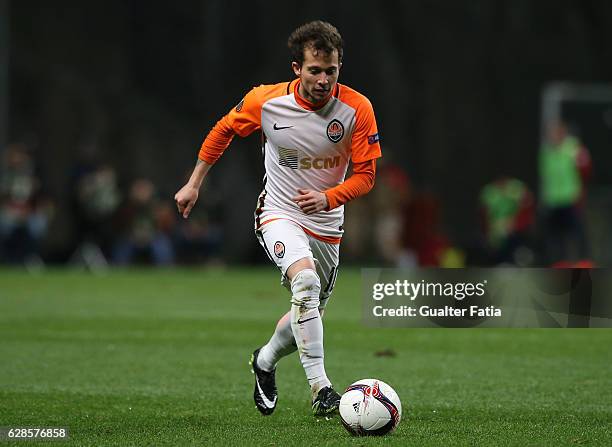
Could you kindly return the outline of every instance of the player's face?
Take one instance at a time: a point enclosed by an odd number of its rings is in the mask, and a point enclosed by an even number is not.
[[[299,94],[305,99],[314,104],[322,102],[326,100],[332,92],[337,82],[341,65],[338,59],[338,52],[335,50],[329,54],[309,48],[304,49],[304,60],[301,66],[296,62],[292,62],[292,68],[301,81],[299,89]]]

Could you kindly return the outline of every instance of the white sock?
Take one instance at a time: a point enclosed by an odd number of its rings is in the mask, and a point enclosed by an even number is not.
[[[306,374],[308,382],[314,395],[320,389],[331,384],[326,374],[324,366],[323,331],[323,327],[318,308],[306,308],[298,306],[294,304],[291,309],[291,327],[297,344],[301,362]]]
[[[257,364],[259,368],[269,372],[276,368],[278,362],[281,358],[290,354],[297,350],[291,326],[291,313],[287,312],[278,322],[275,331],[267,344],[262,347],[258,355]]]

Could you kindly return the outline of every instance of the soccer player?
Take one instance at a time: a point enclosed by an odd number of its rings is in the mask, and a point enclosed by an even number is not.
[[[288,44],[293,60],[291,64],[296,80],[253,88],[238,104],[213,127],[202,145],[195,168],[188,182],[174,195],[178,210],[186,219],[196,202],[199,189],[210,168],[227,148],[235,134],[244,137],[257,130],[261,131],[265,169],[264,184],[255,212],[255,232],[268,257],[280,269],[283,283],[291,292],[291,308],[279,321],[268,343],[253,352],[251,362],[255,378],[254,400],[257,408],[264,415],[272,414],[277,404],[276,365],[281,358],[297,350],[312,393],[312,408],[315,415],[332,414],[339,408],[340,395],[333,389],[324,367],[323,328],[321,318],[337,277],[339,261],[339,246],[343,232],[343,204],[369,192],[374,183],[376,161],[381,155],[378,133],[372,106],[366,97],[350,88],[337,82],[342,63],[343,41],[337,29],[328,22],[314,21],[299,27],[289,37]],[[352,165],[352,175],[345,180],[350,161]]]

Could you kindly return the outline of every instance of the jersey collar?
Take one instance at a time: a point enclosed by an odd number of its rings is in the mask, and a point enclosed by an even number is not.
[[[332,92],[324,102],[316,104],[316,105],[301,97],[298,91],[298,88],[301,82],[298,78],[293,88],[294,96],[298,104],[305,109],[311,111],[316,111],[322,109],[329,101],[333,97],[337,97],[339,90],[339,85],[337,82]]]

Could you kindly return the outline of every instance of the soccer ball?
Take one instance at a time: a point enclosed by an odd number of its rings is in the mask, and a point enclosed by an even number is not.
[[[379,435],[384,435],[394,430],[401,420],[402,409],[400,400],[396,392],[388,384],[376,379],[362,379],[349,386],[341,398],[339,410],[343,426],[354,436]]]

